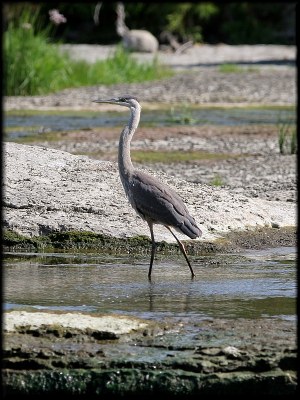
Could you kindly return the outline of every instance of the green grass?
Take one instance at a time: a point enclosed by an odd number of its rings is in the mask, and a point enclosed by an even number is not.
[[[224,185],[223,179],[222,178],[219,174],[215,174],[213,179],[211,181],[211,185],[214,186],[219,187]]]
[[[169,122],[178,124],[183,125],[192,125],[198,122],[198,120],[194,119],[192,115],[192,108],[191,108],[186,104],[184,104],[180,109],[172,107],[169,113]]]
[[[176,163],[194,161],[200,160],[221,159],[225,159],[233,157],[237,157],[231,155],[225,154],[213,153],[209,153],[201,151],[153,151],[131,150],[131,156],[133,161],[139,163],[159,163],[157,162],[166,163]]]
[[[219,66],[219,72],[226,73],[243,73],[254,72],[258,71],[258,69],[253,67],[243,68],[235,64],[231,63],[224,63]]]
[[[58,132],[52,131],[50,132],[46,132],[42,134],[35,133],[29,134],[28,135],[15,138],[10,138],[9,141],[21,144],[27,144],[45,142],[59,142],[59,141],[64,139],[64,137],[65,133],[60,131]]]
[[[108,85],[118,83],[124,83],[141,82],[160,78],[172,75],[171,71],[160,65],[155,58],[149,63],[139,63],[126,51],[122,47],[118,47],[113,55],[106,60],[90,64],[84,61],[73,61],[68,54],[62,53],[59,49],[59,45],[50,43],[48,37],[49,30],[39,28],[39,13],[32,14],[24,10],[18,21],[11,22],[4,34],[3,42],[4,54],[4,95],[37,95],[50,93],[67,88],[103,84]]]
[[[296,154],[297,152],[297,136],[296,127],[294,124],[290,124],[288,123],[279,121],[277,124],[278,134],[278,142],[279,150],[280,154]]]

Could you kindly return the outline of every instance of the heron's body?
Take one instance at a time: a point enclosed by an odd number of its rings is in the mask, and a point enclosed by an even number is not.
[[[199,229],[196,225],[195,220],[190,215],[184,203],[177,193],[171,188],[166,186],[151,176],[140,171],[134,171],[127,185],[129,186],[128,197],[132,206],[143,219],[154,224],[161,224],[167,226],[172,227],[193,239],[199,236]]]
[[[185,257],[193,277],[194,274],[183,245],[171,230],[171,227],[193,239],[201,236],[201,230],[198,228],[194,219],[189,213],[181,197],[171,188],[167,186],[152,176],[145,173],[134,168],[130,156],[130,143],[139,122],[141,108],[137,100],[133,97],[129,96],[108,100],[95,100],[95,102],[117,104],[125,106],[131,109],[131,115],[129,123],[123,130],[120,137],[119,148],[118,161],[120,177],[126,194],[130,203],[137,213],[148,223],[150,230],[152,242],[152,249],[150,266],[148,275],[150,279],[155,250],[155,245],[153,229],[153,224],[162,224],[170,231],[177,241]]]

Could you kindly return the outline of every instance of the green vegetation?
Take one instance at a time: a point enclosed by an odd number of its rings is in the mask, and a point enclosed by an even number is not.
[[[28,238],[13,231],[9,230],[5,230],[3,233],[3,243],[4,245],[9,247],[16,246],[22,247],[26,245],[29,246],[35,246],[35,240],[30,238]]]
[[[72,62],[72,74],[70,77],[70,83],[73,87],[80,86],[85,86],[99,84],[109,85],[119,83],[127,83],[140,82],[157,79],[172,75],[172,72],[159,64],[156,58],[150,63],[139,63],[126,51],[120,46],[119,46],[111,57],[104,61],[99,61],[90,65],[84,61]]]
[[[61,140],[63,140],[67,133],[63,132],[59,132],[49,131],[51,132],[46,132],[42,134],[34,133],[23,136],[13,138],[9,138],[9,141],[21,144],[31,144],[43,142],[57,142]],[[6,135],[4,135],[4,139]]]
[[[124,249],[126,245],[126,240],[119,239],[91,232],[70,231],[66,232],[54,232],[50,234],[42,236],[37,236],[29,238],[19,234],[11,230],[5,230],[3,236],[3,245],[9,248],[22,248],[39,250],[41,249],[44,251],[56,249],[75,249],[104,248],[108,251],[114,248],[114,252],[119,247]],[[148,247],[150,242],[150,239],[146,237],[136,237],[131,239],[132,245]]]
[[[294,124],[290,124],[285,122],[278,122],[277,126],[278,130],[278,142],[280,154],[296,154],[297,152],[297,136],[296,127]]]
[[[215,174],[214,178],[211,181],[211,185],[214,186],[219,187],[224,185],[223,179],[222,178],[219,174]]]
[[[149,254],[151,251],[151,241],[149,237],[143,236],[138,236],[130,238],[120,238],[89,232],[74,231],[62,232],[54,232],[44,236],[36,236],[29,238],[9,230],[3,230],[3,242],[4,251],[32,251],[45,253],[54,251],[59,252],[70,252],[78,254],[82,251],[86,254],[86,252],[95,251],[99,254],[138,254],[136,255]],[[243,232],[233,230],[213,242],[204,241],[193,241],[187,240],[186,244],[189,255],[203,255],[220,252],[232,252],[232,248],[249,248],[249,243],[264,243],[269,242],[273,247],[275,242],[282,243],[283,241],[296,242],[296,234],[295,227],[272,228],[264,227],[265,228],[250,229]],[[157,247],[158,253],[169,254],[179,254],[180,251],[177,243],[168,243],[164,241],[157,243]]]
[[[198,42],[203,42],[202,25],[208,21],[219,12],[219,8],[216,4],[209,2],[203,3],[180,3],[170,11],[167,15],[167,24],[165,29],[178,34],[182,37],[187,36]]]
[[[225,64],[221,64],[218,69],[219,69],[219,72],[226,73],[239,73],[243,72],[243,69],[237,65],[236,64],[228,63],[223,63]]]
[[[158,64],[156,58],[150,63],[139,63],[126,51],[122,47],[118,47],[113,55],[105,61],[100,61],[93,64],[89,64],[83,61],[72,61],[69,55],[61,53],[57,44],[51,44],[49,40],[50,28],[41,29],[38,12],[32,13],[25,9],[17,20],[12,20],[9,24],[7,30],[4,34],[4,78],[5,86],[4,91],[5,95],[31,95],[51,93],[65,88],[89,85],[140,82],[170,76],[171,72]]]
[[[195,161],[199,160],[216,159],[227,159],[233,157],[239,157],[235,155],[222,154],[216,153],[209,153],[202,151],[154,151],[132,150],[131,153],[132,161],[140,163],[175,163]]]
[[[244,68],[232,63],[224,63],[219,66],[219,72],[224,73],[245,73],[254,72],[258,71],[258,69],[253,67],[250,67]]]
[[[11,230],[4,230],[3,235],[3,246],[10,251],[14,251],[18,250],[50,252],[55,251],[91,251],[96,251],[102,254],[128,254],[130,248],[130,254],[148,254],[151,250],[151,241],[149,237],[141,235],[129,238],[119,238],[91,232],[87,231],[77,231],[55,232],[42,236],[36,236],[29,238],[23,235],[17,233]],[[179,249],[176,243],[168,243],[163,241],[158,243],[157,250],[166,254],[179,253]]]
[[[171,107],[171,109],[169,113],[170,119],[169,117],[169,122],[183,125],[192,125],[198,122],[200,122],[199,121],[193,118],[192,115],[192,109],[186,104],[184,104],[179,110],[173,107]]]

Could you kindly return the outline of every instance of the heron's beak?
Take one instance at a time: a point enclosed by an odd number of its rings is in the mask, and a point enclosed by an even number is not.
[[[93,102],[100,103],[104,103],[116,105],[128,107],[130,106],[125,102],[118,100],[120,99],[113,98],[112,99],[104,100],[100,99],[96,99],[92,100]]]
[[[111,100],[94,99],[93,99],[92,102],[100,103],[104,103],[115,104],[115,101]]]

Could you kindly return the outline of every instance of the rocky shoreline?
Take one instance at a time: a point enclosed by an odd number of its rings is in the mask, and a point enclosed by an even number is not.
[[[296,323],[294,319],[274,318],[214,318],[192,319],[188,316],[154,320],[131,317],[121,314],[105,315],[47,310],[41,312],[23,308],[4,312],[4,344],[3,377],[5,398],[12,399],[16,397],[48,398],[61,394],[66,398],[96,398],[103,396],[118,398],[138,398],[149,395],[167,398],[197,399],[201,396],[241,396],[249,394],[280,398],[294,398],[297,390],[297,362]],[[245,127],[187,126],[164,129],[140,128],[132,145],[133,150],[201,149],[212,154],[214,158],[185,163],[148,163],[140,166],[178,191],[203,231],[202,239],[187,242],[188,254],[220,253],[277,246],[296,246],[296,156],[279,154],[275,127],[257,125]],[[4,173],[3,219],[5,251],[30,250],[36,252],[61,248],[74,251],[93,248],[100,254],[106,250],[124,252],[150,252],[149,227],[133,212],[126,199],[119,178],[116,163],[116,147],[119,129],[89,130],[89,141],[85,132],[69,132],[56,141],[38,140],[30,145],[5,142],[3,147]],[[183,54],[181,59],[167,56],[174,69],[183,69],[178,75],[159,82],[128,85],[101,86],[66,90],[49,96],[9,97],[4,99],[4,110],[98,110],[99,106],[91,102],[91,97],[110,97],[130,92],[140,97],[144,108],[170,107],[177,103],[220,106],[270,105],[296,106],[296,71],[293,62],[294,47],[253,47],[253,51],[239,47],[221,46],[214,51],[209,47],[197,48],[194,53]],[[179,250],[166,230],[156,226],[156,238],[160,245],[158,251],[173,253]],[[221,72],[214,63],[231,62],[241,63],[246,72],[230,74]],[[87,146],[95,154],[101,146],[105,147],[104,156],[82,156]],[[95,46],[88,49],[97,57]],[[79,51],[75,56],[92,54]],[[218,177],[218,186],[211,183]],[[99,131],[103,137],[99,146]]]
[[[188,344],[180,344],[180,339],[188,329],[188,323],[183,321],[179,324],[169,323],[160,324],[147,320],[132,319],[125,327],[126,334],[118,332],[119,327],[129,319],[123,316],[97,315],[91,316],[75,313],[67,313],[65,319],[59,314],[22,311],[7,313],[6,318],[10,327],[14,322],[14,329],[5,333],[5,369],[3,375],[6,388],[6,398],[10,399],[24,395],[24,387],[31,398],[36,395],[50,396],[62,392],[65,398],[95,398],[100,395],[124,399],[152,395],[167,398],[175,398],[195,399],[201,396],[239,396],[246,392],[254,395],[258,394],[273,398],[294,398],[296,391],[296,355],[295,336],[296,324],[290,321],[263,319],[256,320],[238,319],[225,319],[203,320],[196,323],[199,334]],[[53,324],[60,319],[64,321],[63,326]],[[116,326],[106,323],[111,319],[116,320]],[[86,318],[97,323],[91,322],[85,328]],[[84,321],[78,329],[78,320]],[[236,338],[233,342],[233,331]]]

